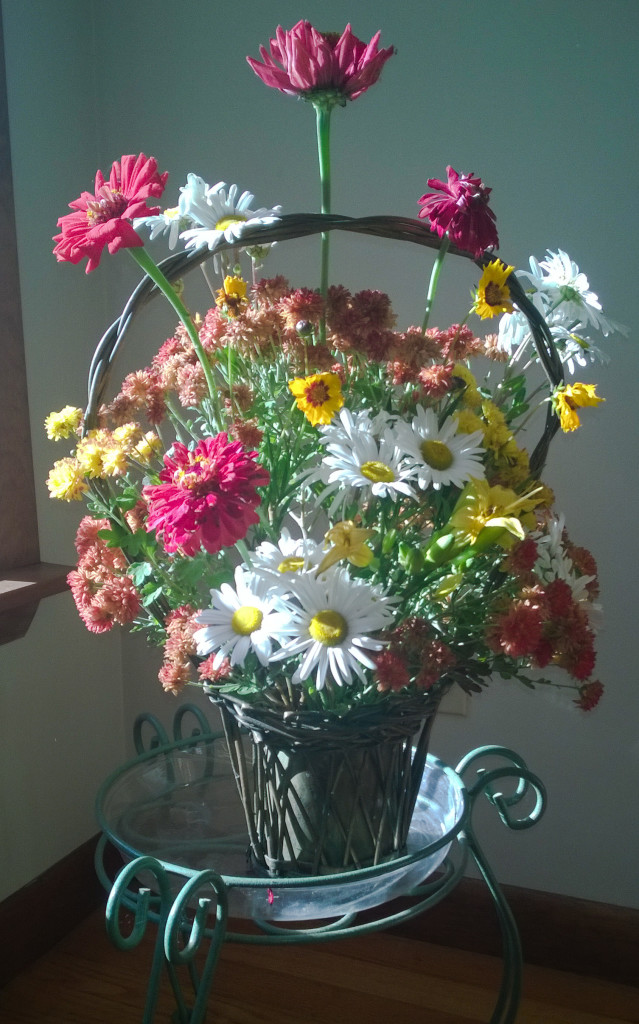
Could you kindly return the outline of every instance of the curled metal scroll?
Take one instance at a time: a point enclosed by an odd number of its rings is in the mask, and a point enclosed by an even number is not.
[[[526,765],[520,755],[507,748],[499,746],[482,746],[469,754],[456,766],[456,771],[465,782],[469,796],[473,805],[482,793],[497,810],[504,825],[511,830],[521,830],[531,827],[539,821],[546,807],[546,791],[543,783]],[[533,807],[518,817],[514,810],[524,802],[533,798]],[[488,768],[480,763],[496,759],[506,762],[495,768]],[[475,780],[471,785],[466,777],[472,767],[475,771]],[[515,784],[510,793],[504,792],[503,782]]]
[[[329,214],[291,214],[280,217],[275,223],[247,228],[241,237],[242,248],[304,237],[332,230],[340,230],[413,243],[438,251],[441,241],[423,221],[395,216],[382,216],[355,218]],[[90,366],[88,382],[88,401],[85,416],[85,431],[97,424],[97,414],[108,380],[111,367],[134,317],[159,291],[149,277],[145,276],[130,296],[120,316],[111,324],[98,343]],[[513,300],[527,319],[539,359],[552,388],[563,381],[563,369],[548,327],[543,317],[530,300],[513,272],[507,280]],[[206,248],[178,252],[162,262],[159,267],[169,281],[174,282],[215,254],[238,249],[238,244],[223,240],[212,250]],[[558,418],[549,404],[542,435],[530,458],[531,473],[536,477],[540,474],[546,459],[550,443],[559,426]],[[488,253],[477,260],[470,254],[451,244],[449,253],[473,261],[482,269],[496,257]]]

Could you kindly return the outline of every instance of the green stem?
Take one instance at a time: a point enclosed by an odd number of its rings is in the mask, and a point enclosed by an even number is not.
[[[320,180],[320,206],[322,214],[329,214],[331,210],[331,180],[330,157],[330,120],[332,109],[331,105],[318,102],[315,106]],[[325,344],[326,338],[326,327],[325,310],[328,290],[329,272],[329,232],[322,232],[321,240],[320,293],[324,302],[324,310],[320,324],[320,341]]]
[[[421,331],[426,331],[436,292],[439,278],[444,260],[449,248],[450,241],[447,235],[444,235],[432,269],[425,306],[425,313]]]
[[[198,332],[186,307],[171,284],[144,248],[135,247],[127,250],[138,265],[148,276],[165,297],[170,304],[185,327],[204,372],[210,397],[218,415],[220,428],[222,424],[221,409],[219,403],[219,395],[212,368],[199,338]]]

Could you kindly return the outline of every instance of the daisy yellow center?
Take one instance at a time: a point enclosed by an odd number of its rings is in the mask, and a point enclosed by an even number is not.
[[[384,483],[393,482],[396,478],[394,471],[387,464],[380,461],[373,460],[363,463],[360,468],[363,476],[375,483]]]
[[[304,559],[300,557],[295,557],[291,556],[283,559],[281,563],[278,566],[278,572],[282,573],[293,572],[297,571],[303,568],[304,564]]]
[[[330,609],[326,609],[317,613],[311,620],[309,624],[309,632],[312,638],[327,647],[333,647],[339,645],[347,634],[347,623],[345,619],[339,612]]]
[[[227,215],[216,222],[215,229],[222,232],[236,223],[246,222],[247,218],[241,215],[235,214],[233,215]]]
[[[234,612],[231,621],[231,627],[235,633],[243,636],[247,636],[251,634],[261,626],[263,618],[263,614],[261,610],[252,606],[242,606]]]
[[[420,451],[423,458],[427,465],[436,470],[446,470],[453,464],[453,455],[450,449],[444,442],[437,440],[424,440],[420,446]]]

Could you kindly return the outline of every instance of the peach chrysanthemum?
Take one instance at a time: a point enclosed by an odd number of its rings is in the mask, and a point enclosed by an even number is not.
[[[418,374],[418,380],[425,396],[431,399],[435,399],[442,398],[452,390],[452,380],[453,362],[442,364],[438,363],[421,369]]]

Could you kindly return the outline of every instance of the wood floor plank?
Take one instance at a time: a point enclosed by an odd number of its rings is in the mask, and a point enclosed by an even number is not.
[[[491,1018],[501,977],[500,960],[383,933],[362,937],[302,946],[259,947],[230,942],[223,947],[209,1003],[207,1024],[352,1024],[483,1024]],[[153,930],[136,950],[121,953],[108,942],[102,912],[91,916],[53,950],[19,975],[0,994],[0,1024],[141,1024],[145,985],[153,949]],[[639,1024],[639,989],[526,965],[524,975],[524,996],[516,1024]],[[169,1024],[175,1004],[166,979],[158,1005],[156,1024]]]

